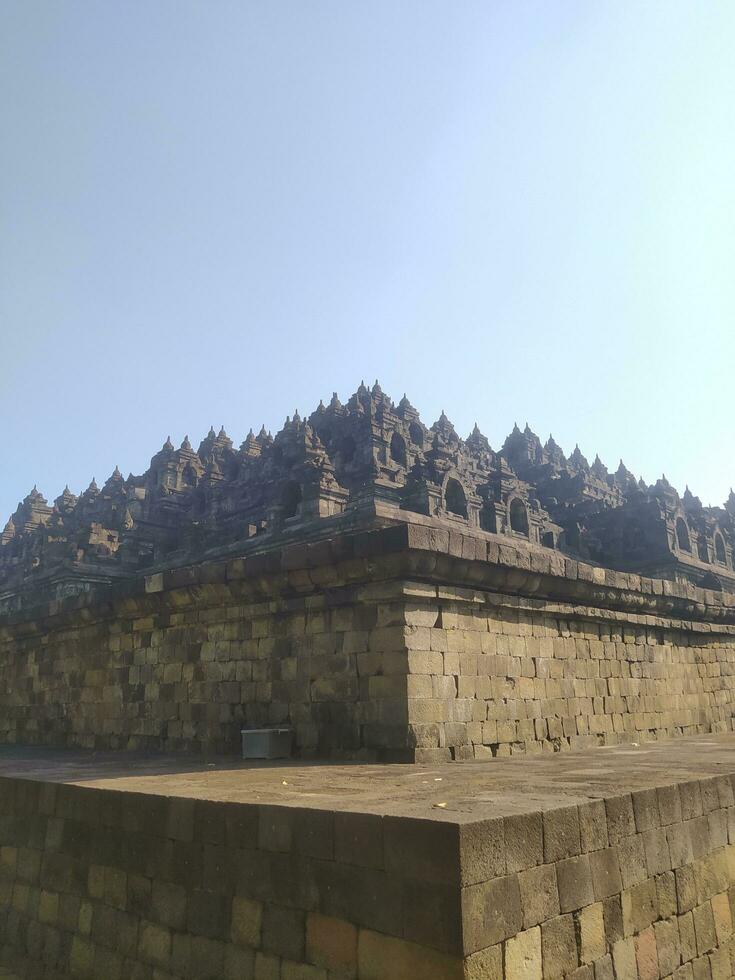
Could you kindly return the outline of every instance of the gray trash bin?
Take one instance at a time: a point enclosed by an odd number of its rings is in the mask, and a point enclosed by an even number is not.
[[[277,759],[290,757],[292,749],[292,728],[266,728],[264,729],[241,729],[242,749],[242,758],[247,759]]]

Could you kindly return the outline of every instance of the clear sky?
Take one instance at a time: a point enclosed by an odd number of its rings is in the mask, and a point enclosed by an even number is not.
[[[279,428],[286,414],[309,412],[336,389],[344,400],[365,377],[398,399],[405,391],[430,425],[443,407],[462,436],[477,422],[496,448],[516,421],[616,468],[619,458],[650,483],[663,472],[682,491],[686,482],[707,502],[721,503],[735,477],[733,405],[735,350],[735,4],[726,0],[494,0],[332,0],[128,0],[0,0],[0,517],[3,521],[36,481],[48,498],[106,479],[115,466],[140,474],[168,435],[198,442],[212,423],[240,442],[250,426]]]

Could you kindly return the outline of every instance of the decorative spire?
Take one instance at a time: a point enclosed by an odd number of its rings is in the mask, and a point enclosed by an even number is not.
[[[581,452],[578,444],[575,444],[575,448],[568,461],[575,467],[580,470],[589,470],[589,464],[587,460]]]
[[[480,451],[490,451],[490,447],[488,439],[483,435],[476,421],[473,428],[465,443],[471,448]]]
[[[189,439],[188,434],[186,434],[179,449],[188,452],[192,450],[192,446]]]
[[[169,435],[163,445],[161,451],[167,453],[173,452],[174,446]]]
[[[591,467],[591,473],[600,479],[605,479],[608,473],[607,469],[602,462],[598,454],[597,453]]]

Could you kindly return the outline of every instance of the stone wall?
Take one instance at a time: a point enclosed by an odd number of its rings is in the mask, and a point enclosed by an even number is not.
[[[0,963],[28,977],[55,980],[77,976],[94,980],[327,980],[434,977],[458,980],[462,973],[459,895],[434,882],[417,880],[415,867],[401,855],[405,831],[400,821],[366,815],[144,795],[0,778]],[[437,931],[431,914],[447,915]]]
[[[431,980],[729,980],[734,975],[735,811],[732,774],[615,791],[599,789],[599,798],[580,783],[580,802],[561,806],[520,799],[492,819],[433,810],[434,818],[174,797],[15,778],[0,778],[0,963],[26,977],[47,980],[76,977],[112,980]],[[518,760],[513,779],[523,781],[525,760]]]
[[[0,619],[0,741],[93,747],[235,752],[241,725],[292,724],[299,754],[430,761],[537,751],[732,729],[735,704],[735,596],[588,566],[519,542],[513,548],[493,534],[464,535],[426,522],[282,549],[273,553],[157,573],[113,589],[107,601],[78,597],[50,604],[36,614],[18,613]]]
[[[259,593],[257,582],[236,579],[237,569],[230,566],[228,582],[224,581],[225,565],[203,573],[221,573],[221,582],[162,592],[159,577],[148,583],[148,593],[101,607],[92,605],[83,615],[53,616],[43,623],[22,623],[10,642],[0,645],[0,739],[5,742],[106,748],[238,752],[240,727],[292,724],[299,753],[340,756],[373,754],[397,741],[405,745],[407,714],[404,679],[401,690],[377,678],[387,657],[401,655],[386,649],[386,624],[401,614],[395,604],[377,601],[370,585],[334,588],[327,593],[300,596],[294,591]]]
[[[689,782],[617,795],[578,806],[556,809],[472,828],[473,842],[484,839],[482,877],[494,862],[497,876],[481,882],[469,880],[461,895],[466,977],[475,980],[536,980],[568,977],[577,980],[697,980],[729,980],[735,974],[733,920],[735,909],[735,832],[732,783],[729,778]]]
[[[419,760],[430,761],[453,758],[486,758],[520,752],[527,753],[731,730],[735,705],[735,636],[714,634],[696,623],[618,613],[539,600],[427,585],[406,607],[407,620],[409,723]]]

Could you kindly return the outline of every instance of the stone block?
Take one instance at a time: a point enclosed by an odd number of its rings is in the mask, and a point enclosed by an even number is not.
[[[675,916],[677,912],[677,906],[675,876],[672,872],[666,872],[656,877],[657,902],[659,913],[663,918],[669,918]]]
[[[615,980],[614,969],[612,955],[608,953],[594,963],[594,980]]]
[[[589,858],[595,900],[604,899],[621,891],[622,885],[618,857],[618,851],[616,847],[609,847],[590,853]]]
[[[194,889],[188,894],[187,913],[187,930],[190,934],[220,940],[229,939],[231,927],[230,919],[231,907],[230,899],[224,895],[200,889]]]
[[[462,893],[462,925],[466,954],[471,953],[497,943],[514,935],[521,930],[523,921],[518,880],[516,874],[465,887]]]
[[[708,901],[692,910],[697,948],[697,954],[701,956],[715,948],[717,944],[717,937],[714,918],[711,905]]]
[[[679,935],[679,942],[682,962],[686,962],[692,960],[697,956],[696,939],[693,916],[692,912],[688,912],[677,918],[677,923]]]
[[[543,818],[540,812],[514,815],[504,818],[504,834],[507,872],[511,873],[524,870],[543,863]]]
[[[459,829],[459,857],[462,885],[474,884],[504,875],[506,871],[506,851],[503,819],[494,819],[461,825]],[[450,861],[456,861],[453,838],[448,845]]]
[[[335,838],[335,860],[341,863],[381,869],[384,863],[383,832],[383,822],[382,817],[370,814],[336,812],[334,828]]]
[[[389,976],[394,980],[416,980],[420,977],[424,980],[463,980],[463,969],[461,960],[403,940],[360,928],[358,936],[358,973],[360,980],[385,980]]]
[[[537,926],[531,929],[519,933],[507,940],[505,946],[505,980],[542,980],[542,962],[541,929]]]
[[[464,968],[464,980],[505,980],[503,970],[503,944],[497,944],[473,954],[465,959]]]
[[[579,816],[578,808],[574,806],[545,811],[543,815],[543,825],[544,859],[545,863],[552,863],[581,854],[581,842]]]
[[[305,944],[305,912],[298,909],[289,908],[268,903],[264,907],[262,916],[261,935],[262,950],[297,962],[304,960]]]
[[[151,917],[157,922],[172,929],[179,931],[184,931],[186,922],[187,904],[187,893],[183,887],[154,879],[152,884],[150,901]]]
[[[243,896],[235,895],[232,900],[231,917],[231,937],[233,942],[240,946],[251,947],[255,949],[260,946],[261,936],[262,915],[263,909],[262,903]]]
[[[168,967],[171,961],[172,939],[170,930],[163,926],[148,922],[141,922],[139,934],[138,953],[143,960],[157,966]]]
[[[594,900],[594,895],[589,857],[585,854],[559,862],[556,865],[560,907],[562,913],[576,910],[591,904]]]
[[[622,796],[605,799],[609,842],[611,845],[618,844],[635,833],[636,829],[631,795],[622,795]]]
[[[614,944],[612,948],[612,956],[616,980],[639,980],[634,938],[630,937],[621,940]]]
[[[579,956],[581,964],[591,964],[605,955],[607,946],[605,935],[605,929],[602,903],[598,902],[581,909],[576,916],[579,951]]]
[[[314,912],[307,915],[306,926],[306,957],[309,962],[330,971],[330,975],[347,978],[355,978],[357,969],[357,929],[353,924]]]
[[[660,976],[655,931],[650,926],[635,937],[635,944],[636,960],[639,980],[657,980]]]
[[[675,919],[665,919],[657,922],[653,925],[655,937],[659,969],[662,976],[666,976],[673,973],[680,963],[681,952],[678,927]]]
[[[459,833],[456,825],[439,821],[388,817],[383,818],[385,868],[389,873],[444,884],[454,884],[458,882],[460,842]],[[470,878],[480,872],[483,866],[490,862],[496,851],[501,851],[493,826],[498,823],[502,834],[502,821],[492,821],[486,841],[480,831],[478,844],[482,847],[477,863],[473,862]],[[471,844],[477,838],[471,827],[468,832]],[[467,847],[463,853],[470,859],[471,847]]]
[[[624,936],[631,936],[639,933],[652,924],[658,917],[657,899],[655,882],[652,878],[646,880],[621,893]]]
[[[574,918],[570,913],[549,920],[541,925],[542,941],[542,953],[543,975],[544,980],[556,980],[575,970],[579,964],[578,957]]]
[[[556,869],[556,865],[551,864],[531,868],[518,874],[524,928],[528,929],[558,915],[560,911],[560,907]]]
[[[224,980],[254,980],[255,970],[255,954],[253,950],[239,947],[229,943],[225,945],[223,975]]]
[[[581,848],[583,853],[595,851],[608,847],[607,815],[604,801],[596,800],[579,806]]]
[[[712,897],[711,903],[718,944],[723,947],[730,939],[733,934],[733,925],[729,894],[726,890]]]

